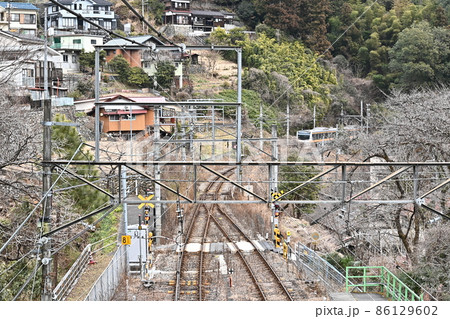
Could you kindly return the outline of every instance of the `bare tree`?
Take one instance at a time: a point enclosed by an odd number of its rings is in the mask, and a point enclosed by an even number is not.
[[[363,132],[349,142],[349,137],[337,139],[333,147],[339,148],[346,154],[351,154],[364,161],[376,160],[388,162],[394,161],[413,162],[438,161],[447,161],[450,157],[450,116],[450,89],[446,87],[441,87],[431,90],[418,90],[408,94],[401,92],[395,92],[385,103],[383,107],[374,110],[373,115],[370,119],[370,135]],[[385,230],[394,229],[409,257],[414,261],[417,257],[417,249],[421,239],[420,235],[427,221],[436,216],[426,212],[416,206],[410,205],[392,205],[378,209],[375,213],[376,226]],[[407,172],[390,182],[378,188],[380,194],[388,194],[400,200],[410,198],[413,187],[413,177],[412,172]],[[437,167],[424,170],[419,172],[419,188],[430,189],[444,179],[448,178],[450,167]],[[447,198],[448,187],[433,194],[434,203],[444,212],[449,213]],[[384,176],[394,171],[395,167],[388,167],[386,171],[377,171]],[[356,218],[353,222],[362,227],[361,218]]]
[[[2,195],[0,199],[0,242],[9,237],[15,226],[21,222],[18,210],[26,210],[29,204],[39,199],[40,185],[40,168],[37,164],[40,158],[41,142],[42,138],[41,129],[42,116],[40,111],[30,110],[19,88],[23,68],[34,70],[34,58],[38,50],[36,44],[26,44],[3,33],[0,37],[0,140],[2,141],[0,155],[0,191]],[[16,249],[10,249],[9,252],[14,252],[18,256],[22,247],[27,246],[26,241],[17,242]],[[10,255],[6,258],[14,258],[14,255]]]

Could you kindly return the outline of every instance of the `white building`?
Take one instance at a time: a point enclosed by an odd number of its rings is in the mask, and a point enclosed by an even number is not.
[[[23,96],[30,95],[32,104],[39,105],[39,101],[43,99],[43,94],[45,86],[44,69],[44,41],[37,38],[32,38],[5,31],[0,31],[0,50],[2,53],[0,56],[0,84],[3,88],[7,88],[4,92],[14,96]],[[55,98],[55,104],[57,98],[66,97],[67,89],[62,86],[63,82],[62,63],[62,55],[49,47],[47,49],[47,66],[48,74],[47,81],[48,85],[47,87],[50,97]]]
[[[109,2],[104,0],[57,0],[57,2],[67,7],[75,12],[109,30],[113,30],[117,29],[117,20],[111,6],[113,5]],[[81,33],[101,34],[105,32],[96,28],[90,24],[56,5],[47,2],[46,7],[48,17],[47,26],[54,28],[56,33],[60,31],[73,31]]]
[[[28,3],[16,2],[0,2],[0,30],[7,31],[16,32],[21,34],[32,35],[36,35],[37,31],[37,18],[38,8],[32,4]]]
[[[87,52],[91,52],[95,51],[95,45],[103,45],[103,36],[99,35],[62,33],[57,33],[52,38],[52,43],[51,47],[57,51],[62,54],[62,67],[64,73],[71,73],[80,71],[79,56],[82,51]]]

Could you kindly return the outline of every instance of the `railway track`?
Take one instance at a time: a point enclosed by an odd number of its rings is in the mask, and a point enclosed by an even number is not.
[[[215,300],[220,293],[218,288],[212,293],[213,287],[209,287],[214,278],[212,270],[208,270],[208,266],[213,262],[210,254],[204,254],[204,248],[208,240],[208,235],[214,232],[233,246],[239,258],[234,258],[233,263],[236,269],[239,269],[240,279],[234,286],[234,294],[229,292],[231,288],[227,289],[231,299],[239,292],[243,292],[246,300],[283,300],[292,301],[293,299],[281,280],[264,256],[257,248],[250,239],[228,214],[221,209],[220,205],[216,204],[208,205],[203,204],[195,206],[185,237],[183,250],[179,254],[177,265],[174,296],[174,301],[185,300]],[[222,183],[215,187],[214,186],[220,177],[217,177],[209,183],[205,191],[204,197],[212,195],[216,197],[222,187]],[[245,252],[241,250],[235,242],[242,240],[246,241],[253,249]],[[222,175],[231,175],[233,169],[229,169]],[[226,286],[218,278],[217,286]],[[233,286],[230,278],[229,287]]]

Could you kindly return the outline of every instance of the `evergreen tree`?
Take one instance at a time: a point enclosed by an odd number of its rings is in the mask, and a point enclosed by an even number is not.
[[[52,140],[54,144],[54,149],[59,158],[65,159],[84,160],[93,161],[94,159],[91,153],[81,150],[73,156],[75,152],[83,141],[82,140],[76,128],[69,126],[54,126],[52,132]],[[107,201],[107,196],[90,186],[86,185],[81,187],[74,188],[69,191],[70,196],[74,202],[74,209],[77,209],[81,213],[98,208]],[[91,181],[97,179],[99,172],[93,165],[77,165],[74,171],[79,175]],[[62,183],[62,188],[80,184],[83,184],[80,180],[67,176]],[[55,122],[69,122],[64,114],[55,114],[54,119]]]

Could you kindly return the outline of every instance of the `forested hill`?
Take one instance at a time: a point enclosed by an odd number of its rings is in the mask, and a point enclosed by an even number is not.
[[[206,2],[212,2],[220,6],[234,10],[249,30],[255,30],[268,26],[291,38],[301,40],[305,46],[329,59],[340,55],[345,57],[355,75],[372,79],[379,88],[386,92],[395,87],[411,89],[418,86],[448,82],[450,78],[450,31],[449,27],[450,15],[450,0],[299,0],[194,0],[192,5],[201,5]],[[331,50],[327,50],[331,45]]]

